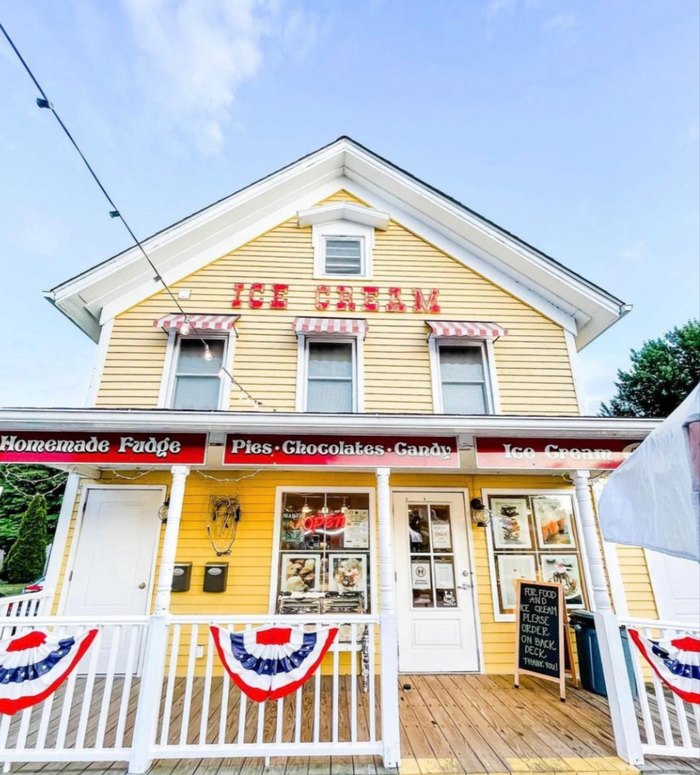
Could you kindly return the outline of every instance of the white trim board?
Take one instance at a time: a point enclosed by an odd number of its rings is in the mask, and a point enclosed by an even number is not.
[[[472,260],[482,259],[474,268],[486,276],[497,270],[501,275],[500,286],[515,284],[514,295],[529,294],[551,308],[551,319],[558,307],[570,321],[569,330],[578,330],[580,346],[593,339],[623,315],[628,308],[612,296],[515,237],[351,140],[346,136],[143,241],[161,275],[171,284],[206,264],[324,198],[320,191],[336,180],[335,188],[349,188],[348,179],[399,205],[380,208],[402,223],[410,213],[417,225],[415,232],[435,243],[445,238],[471,251]],[[133,248],[48,291],[47,297],[87,333],[96,339],[100,320],[106,320],[158,290],[149,268]],[[375,196],[374,208],[381,205]]]

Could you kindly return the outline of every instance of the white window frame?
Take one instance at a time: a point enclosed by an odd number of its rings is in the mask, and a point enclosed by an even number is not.
[[[370,279],[372,275],[372,257],[374,245],[374,231],[373,227],[342,220],[313,225],[312,230],[312,240],[314,252],[314,279],[332,279],[339,282],[345,281],[349,283],[355,280]],[[361,243],[361,272],[357,274],[330,274],[326,271],[325,260],[326,239],[340,239],[338,238],[359,239]]]
[[[279,574],[280,537],[281,527],[281,512],[284,492],[300,493],[366,493],[369,497],[369,550],[368,564],[371,581],[371,585],[369,597],[370,609],[373,614],[379,613],[378,598],[377,553],[375,534],[376,514],[376,500],[375,489],[370,487],[312,486],[276,486],[275,509],[275,518],[273,532],[273,544],[271,578],[271,584],[269,594],[269,615],[275,615]]]
[[[199,335],[192,334],[184,338],[175,327],[171,327],[169,331],[164,364],[158,400],[158,408],[172,408],[172,403],[174,396],[176,371],[182,339],[199,339]],[[228,331],[201,331],[200,336],[206,340],[217,339],[224,341],[224,350],[222,363],[229,373],[233,373],[233,369],[236,335],[235,328]],[[216,408],[212,410],[192,410],[194,411],[202,411],[229,410],[232,382],[230,377],[225,375],[219,379],[220,385],[218,401]]]
[[[589,565],[585,542],[582,537],[581,521],[575,489],[567,487],[562,488],[538,489],[504,488],[485,488],[481,490],[481,498],[484,503],[490,503],[489,498],[510,495],[519,496],[554,495],[571,495],[576,529],[577,551],[580,555],[581,563],[581,571],[587,595],[587,601],[591,609],[595,611],[592,582],[590,576]],[[498,595],[497,577],[495,563],[495,553],[490,523],[485,527],[486,533],[494,622],[515,622],[515,614],[505,614],[500,612],[500,603]],[[565,554],[568,550],[562,550]]]
[[[486,396],[486,415],[497,414],[501,412],[499,391],[497,382],[492,340],[466,337],[429,337],[429,348],[431,368],[431,377],[434,413],[444,414],[440,362],[440,349],[446,347],[476,347],[481,349],[485,380]]]
[[[353,378],[354,384],[352,413],[364,413],[364,372],[363,368],[364,356],[364,341],[361,335],[353,336],[330,334],[299,334],[297,340],[297,380],[296,411],[307,413],[308,383],[309,343],[316,342],[345,344],[351,344],[353,348]]]

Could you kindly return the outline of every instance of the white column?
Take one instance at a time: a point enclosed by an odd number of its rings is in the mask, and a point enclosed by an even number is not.
[[[190,469],[186,466],[176,465],[171,468],[172,479],[167,522],[161,552],[161,563],[157,582],[154,612],[148,623],[146,648],[134,728],[134,732],[129,763],[129,773],[138,774],[147,772],[151,763],[151,748],[155,740],[165,666],[165,659],[168,635],[167,623],[175,557],[186,482]]]
[[[398,635],[396,605],[394,557],[392,547],[392,539],[391,496],[389,483],[390,469],[381,468],[376,470],[378,509],[379,577],[380,607],[381,658],[381,702],[383,753],[383,762],[385,767],[398,767],[400,760],[400,738],[398,682]]]
[[[162,546],[160,568],[157,582],[154,609],[155,614],[168,612],[170,599],[175,557],[176,553],[185,489],[185,483],[190,471],[189,466],[176,465],[171,468],[172,479],[169,502],[167,520]]]
[[[606,541],[601,537],[605,564],[614,611],[618,616],[627,617],[629,613],[624,586],[616,545]],[[595,506],[596,515],[599,514],[598,504],[605,480],[598,477],[591,482],[591,489]]]
[[[613,612],[607,585],[603,558],[589,483],[589,471],[579,470],[572,473],[580,520],[581,533],[585,545],[591,580],[595,610],[594,616],[616,745],[618,755],[632,765],[636,766],[644,763],[639,731],[617,618]]]
[[[56,590],[65,552],[70,526],[72,520],[80,479],[80,475],[76,473],[70,473],[67,479],[61,506],[46,572],[45,589],[51,591],[52,595],[51,599],[43,602],[39,613],[46,614],[51,613],[51,607],[56,595]]]

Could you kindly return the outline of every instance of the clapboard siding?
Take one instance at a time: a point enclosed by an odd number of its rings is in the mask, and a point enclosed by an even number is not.
[[[425,318],[491,320],[509,329],[510,335],[495,342],[494,349],[502,412],[514,414],[574,414],[578,412],[571,370],[563,330],[544,316],[392,220],[386,232],[376,231],[372,280],[346,280],[352,286],[373,285],[380,287],[380,298],[385,300],[388,287],[440,289],[441,315],[377,312],[362,313],[360,304],[355,312],[326,312],[331,316],[365,317],[369,324],[364,354],[366,412],[430,413],[433,407]],[[314,279],[311,228],[300,229],[292,218],[175,284],[173,290],[191,289],[191,298],[181,304],[190,312],[230,313],[234,282],[289,283],[288,310],[240,309],[234,368],[235,378],[263,404],[263,410],[293,411],[295,407],[297,351],[292,322],[297,315],[314,315],[314,289],[319,283],[334,286],[343,282]],[[160,292],[118,316],[114,325],[98,397],[97,405],[153,407],[157,404],[166,350],[166,336],[152,325],[155,318],[175,310],[166,292]],[[358,200],[343,190],[327,200]],[[232,411],[238,407],[235,388],[229,404]]]
[[[171,610],[178,614],[259,614],[268,612],[272,568],[277,556],[273,542],[276,488],[280,486],[298,489],[313,486],[376,488],[376,478],[370,474],[343,472],[302,472],[265,470],[251,477],[249,471],[206,471],[206,475],[231,480],[226,482],[213,481],[193,471],[187,479],[176,559],[193,563],[191,591],[172,595]],[[477,601],[482,635],[484,668],[487,673],[512,673],[514,654],[514,623],[494,622],[491,582],[485,529],[470,528],[477,589]],[[218,560],[206,534],[206,519],[212,495],[238,495],[241,505],[242,517],[230,559],[227,591],[220,594],[206,594],[202,590],[205,563]],[[456,474],[408,474],[394,473],[391,478],[392,487],[433,488],[447,487],[465,489],[470,497],[481,494],[482,489],[558,489],[566,486],[564,482],[544,476],[468,476]],[[646,615],[652,610],[648,606],[651,588],[636,568],[629,577],[630,606],[634,614]],[[139,476],[130,485],[169,485],[171,476],[164,472],[155,472],[142,476],[134,472],[122,472],[123,477]],[[77,499],[58,588],[63,584],[70,548],[79,533],[75,528],[78,512]],[[105,473],[99,484],[124,485],[124,480]],[[635,563],[623,550],[623,562]],[[159,548],[157,567],[161,561]]]

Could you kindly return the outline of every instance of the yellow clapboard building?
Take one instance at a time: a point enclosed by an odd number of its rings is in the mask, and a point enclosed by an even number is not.
[[[516,587],[519,579],[560,583],[567,613],[606,607],[626,615],[654,618],[658,610],[643,550],[603,543],[597,527],[595,502],[606,477],[654,427],[653,421],[588,417],[577,366],[578,352],[628,312],[628,305],[522,240],[347,137],[342,138],[144,240],[151,265],[132,247],[52,289],[48,300],[97,343],[89,406],[80,409],[10,410],[2,413],[2,460],[41,460],[71,471],[46,578],[53,614],[65,617],[171,617],[164,680],[222,674],[207,627],[215,619],[232,631],[268,624],[337,623],[340,648],[328,653],[318,675],[359,676],[478,673],[513,674],[515,654]],[[99,652],[108,669],[134,673],[146,640],[122,635],[119,644]]]

